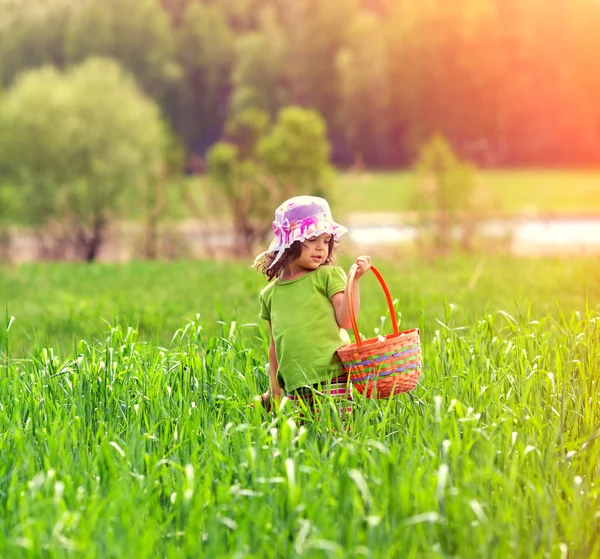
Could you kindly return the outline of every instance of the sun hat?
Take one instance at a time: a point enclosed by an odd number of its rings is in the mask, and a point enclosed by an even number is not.
[[[323,198],[312,196],[299,196],[288,199],[275,210],[275,219],[271,225],[275,236],[271,242],[267,250],[258,255],[254,262],[254,266],[267,254],[276,252],[277,255],[269,267],[270,269],[280,258],[286,249],[296,241],[301,241],[326,233],[338,238],[347,232],[347,228],[337,223],[333,219],[328,202]]]

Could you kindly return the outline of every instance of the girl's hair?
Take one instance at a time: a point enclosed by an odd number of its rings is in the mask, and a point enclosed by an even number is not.
[[[290,265],[294,261],[302,254],[302,241],[295,241],[286,249],[281,257],[273,267],[269,269],[269,267],[275,258],[275,253],[269,253],[265,256],[264,260],[259,266],[260,270],[267,276],[269,282],[272,280],[281,276],[286,266]],[[337,241],[332,235],[328,245],[328,254],[322,265],[332,264],[335,258],[334,253],[337,246]]]

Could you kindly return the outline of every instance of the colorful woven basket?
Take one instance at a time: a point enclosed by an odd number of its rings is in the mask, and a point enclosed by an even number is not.
[[[348,292],[350,315],[356,342],[342,347],[336,351],[355,389],[368,398],[387,398],[395,394],[410,391],[416,386],[421,372],[421,358],[420,333],[418,329],[399,331],[390,293],[380,273],[375,267],[371,266],[385,293],[393,326],[393,333],[365,340],[361,340],[357,325],[352,294],[355,271],[351,272],[348,282]]]

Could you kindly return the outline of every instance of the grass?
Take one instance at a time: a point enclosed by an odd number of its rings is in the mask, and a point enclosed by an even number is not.
[[[266,332],[256,326],[256,292],[263,281],[243,263],[136,263],[124,266],[30,265],[3,270],[0,289],[15,320],[6,322],[0,342],[0,553],[4,557],[421,557],[595,557],[600,553],[599,473],[600,263],[592,261],[525,260],[455,257],[432,264],[415,261],[379,265],[398,301],[403,326],[421,326],[424,372],[412,399],[405,395],[389,401],[361,401],[345,431],[328,409],[302,425],[292,419],[286,406],[273,416],[247,405],[265,385]],[[361,329],[370,336],[385,313],[381,292],[371,277],[362,282]]]
[[[103,336],[108,324],[118,323],[135,327],[144,341],[164,345],[169,343],[176,329],[199,313],[206,324],[235,320],[239,323],[257,323],[258,305],[257,293],[264,284],[262,276],[251,269],[248,262],[182,262],[136,262],[121,264],[38,263],[3,268],[0,277],[0,307],[8,306],[8,315],[15,316],[11,346],[14,353],[21,355],[37,345],[52,347],[62,352],[73,350],[80,339],[92,341]],[[467,313],[477,316],[485,312],[503,309],[521,314],[534,313],[537,317],[557,312],[557,308],[583,309],[587,299],[598,303],[600,299],[600,266],[597,260],[577,258],[568,261],[559,258],[521,259],[497,256],[457,256],[430,262],[406,255],[394,263],[376,260],[401,310],[404,324],[417,324],[423,316],[427,332],[436,325],[434,318],[443,315],[446,302],[455,304],[457,314],[464,320]],[[363,296],[368,303],[362,307],[360,326],[374,324],[385,311],[385,300],[376,280],[370,277],[362,285]],[[340,264],[348,271],[351,262],[349,249],[341,242]]]
[[[479,170],[478,177],[480,185],[487,190],[489,199],[498,201],[493,208],[510,214],[529,213],[553,214],[596,215],[600,214],[600,171],[522,170]],[[339,192],[336,208],[343,215],[353,212],[358,208],[363,212],[384,212],[395,211],[400,212],[408,210],[416,182],[415,175],[407,171],[398,173],[367,173],[363,175],[341,175],[338,182]]]
[[[545,170],[525,169],[521,170],[478,170],[478,181],[486,192],[485,198],[492,202],[494,210],[512,214],[534,213],[559,215],[596,216],[600,214],[600,170]],[[331,202],[336,214],[344,217],[360,208],[360,212],[403,212],[409,210],[416,183],[416,176],[410,171],[395,172],[367,172],[362,174],[342,173],[338,175]],[[186,184],[204,218],[227,215],[227,210],[210,197],[206,177],[188,179]],[[181,184],[168,191],[168,218],[179,219],[196,216],[190,214],[187,203],[182,204],[180,198]]]

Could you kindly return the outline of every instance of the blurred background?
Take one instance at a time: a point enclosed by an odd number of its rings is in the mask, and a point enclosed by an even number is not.
[[[275,207],[290,195],[319,194],[330,200],[336,219],[350,227],[349,242],[373,253],[416,252],[434,257],[453,251],[494,251],[515,254],[597,253],[600,249],[600,8],[599,0],[427,0],[51,0],[0,0],[0,259],[7,262],[39,260],[121,261],[133,259],[250,258],[266,242]]]

